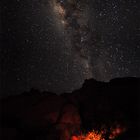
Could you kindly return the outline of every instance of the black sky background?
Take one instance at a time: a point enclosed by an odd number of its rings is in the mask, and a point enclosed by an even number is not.
[[[87,35],[84,44],[78,42],[71,36],[76,32],[73,28],[75,24],[70,27],[65,29],[61,24],[61,20],[50,5],[51,0],[1,0],[0,5],[1,14],[0,18],[0,96],[2,97],[15,94],[19,94],[32,88],[37,88],[37,89],[50,91],[58,93],[65,92],[69,92],[80,87],[86,78],[95,78],[96,80],[107,81],[116,77],[140,77],[140,23],[139,19],[140,15],[139,4],[139,0],[97,0],[78,1],[81,5],[83,4],[86,10],[81,12],[82,17],[81,18],[88,28],[86,31]],[[74,46],[75,42],[77,42],[81,48],[77,51]],[[80,34],[76,34],[78,39],[84,37],[83,32]],[[81,52],[84,53],[84,59],[81,55]]]

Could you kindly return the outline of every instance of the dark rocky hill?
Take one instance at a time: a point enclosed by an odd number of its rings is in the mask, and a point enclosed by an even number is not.
[[[86,80],[81,89],[76,90],[71,93],[66,93],[59,95],[53,93],[47,92],[41,92],[37,90],[33,89],[20,95],[12,96],[5,99],[0,100],[1,107],[0,110],[0,115],[1,119],[0,126],[0,139],[5,140],[33,139],[40,140],[69,140],[72,134],[77,134],[82,131],[100,130],[104,127],[108,132],[105,136],[107,140],[112,127],[115,125],[119,125],[126,128],[126,132],[117,139],[127,140],[126,139],[136,140],[140,139],[139,133],[140,131],[140,78],[119,78],[111,80],[109,83],[100,82],[93,79]]]

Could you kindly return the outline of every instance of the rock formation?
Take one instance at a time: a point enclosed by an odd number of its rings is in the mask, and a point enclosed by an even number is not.
[[[72,93],[66,93],[59,95],[53,93],[47,92],[40,92],[37,90],[32,89],[30,92],[26,92],[20,95],[12,96],[7,98],[0,101],[1,106],[0,111],[1,120],[0,131],[0,136],[2,140],[30,139],[34,139],[63,140],[69,140],[73,134],[78,134],[82,131],[89,131],[93,129],[98,130],[104,127],[109,131],[114,124],[124,125],[128,129],[124,135],[119,138],[125,139],[129,137],[129,139],[140,138],[139,134],[140,122],[140,78],[120,78],[109,81],[109,83],[99,82],[93,79],[86,80],[81,89],[73,91]]]

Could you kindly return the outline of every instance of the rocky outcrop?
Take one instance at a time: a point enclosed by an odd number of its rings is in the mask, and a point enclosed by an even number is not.
[[[137,136],[140,125],[138,122],[140,122],[140,105],[139,101],[140,93],[140,79],[136,78],[123,78],[111,80],[109,83],[99,82],[93,79],[86,80],[81,89],[75,91],[71,93],[66,93],[59,95],[53,93],[45,92],[40,92],[37,90],[32,89],[32,90],[21,95],[6,98],[0,101],[1,107],[0,111],[1,119],[1,125],[0,130],[2,139],[34,139],[65,140],[69,140],[72,134],[76,134],[83,130],[99,129],[104,125],[108,126],[115,122],[119,122],[124,124],[128,126],[131,131],[131,135],[133,136],[133,131]]]

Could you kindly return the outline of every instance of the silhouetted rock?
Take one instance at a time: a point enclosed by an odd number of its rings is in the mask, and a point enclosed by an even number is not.
[[[1,125],[0,130],[2,139],[37,139],[64,140],[68,140],[72,134],[78,133],[82,129],[87,130],[96,129],[100,129],[103,125],[108,126],[112,125],[114,122],[118,122],[124,124],[129,128],[128,133],[131,132],[132,138],[134,134],[136,138],[139,138],[138,131],[139,133],[140,123],[140,78],[120,78],[114,79],[107,83],[97,81],[93,79],[86,80],[81,89],[73,91],[72,93],[66,93],[59,95],[49,92],[41,92],[33,88],[30,92],[26,92],[21,95],[12,96],[7,98],[0,101],[1,105],[0,113],[1,117]],[[122,136],[127,138],[128,136],[126,131],[126,135]]]

